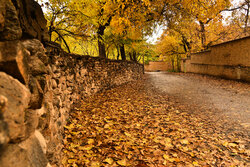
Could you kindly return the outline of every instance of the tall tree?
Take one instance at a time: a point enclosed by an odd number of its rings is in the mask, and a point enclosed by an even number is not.
[[[175,25],[179,25],[184,26],[182,25],[189,22],[193,25],[196,24],[200,27],[195,27],[200,39],[201,48],[206,49],[207,45],[210,41],[207,40],[207,26],[208,28],[211,24],[212,20],[214,25],[216,22],[221,22],[221,18],[222,18],[221,12],[226,8],[227,8],[231,5],[230,0],[215,0],[211,1],[205,0],[184,0],[180,1],[176,0],[170,1],[170,2],[166,0],[165,2],[164,9],[165,11],[163,12],[165,17],[164,19],[167,23],[167,26],[169,26],[175,29]]]

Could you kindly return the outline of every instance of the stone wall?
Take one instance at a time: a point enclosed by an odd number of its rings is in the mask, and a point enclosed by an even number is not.
[[[28,2],[28,0],[16,1],[5,0],[0,2],[0,88],[0,167],[39,167],[60,166],[60,161],[63,138],[64,126],[66,124],[70,110],[74,104],[95,93],[102,90],[111,88],[140,78],[143,73],[143,66],[139,64],[126,61],[116,61],[105,59],[64,53],[55,43],[46,42],[46,30],[40,26],[35,26],[38,21],[33,17],[27,16],[20,11],[32,11],[34,12],[32,8],[27,10],[27,4],[33,4],[32,6],[38,7],[36,2]],[[37,18],[44,18],[38,11]],[[32,32],[29,32],[29,26],[33,27]],[[23,18],[27,18],[27,22]],[[45,48],[41,41],[45,44]]]
[[[145,67],[145,71],[150,71],[148,72],[153,71],[165,71],[172,70],[172,68],[171,63],[167,62],[159,61],[155,61],[153,62],[149,62],[149,64],[144,66]]]
[[[182,72],[189,72],[210,75],[217,76],[225,78],[232,79],[242,80],[250,82],[250,36],[247,37],[243,38],[232,41],[230,41],[216,45],[212,46],[211,50],[203,52],[192,54],[186,59],[182,59]]]

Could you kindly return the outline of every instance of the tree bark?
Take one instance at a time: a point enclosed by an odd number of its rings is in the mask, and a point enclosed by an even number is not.
[[[106,27],[107,26],[104,26],[100,25],[97,32],[98,38],[98,45],[99,53],[99,57],[106,58],[106,54],[105,45],[103,39],[104,31]]]
[[[133,50],[132,57],[133,61],[136,62],[137,62],[136,52],[134,51]]]
[[[56,32],[58,35],[63,41],[68,51],[68,53],[71,53],[70,49],[66,41],[62,35],[56,30],[53,31]]]
[[[116,48],[117,50],[117,60],[119,60],[120,54],[118,45]]]
[[[173,73],[175,70],[174,61],[173,57],[171,60],[172,68]]]
[[[120,47],[120,51],[122,60],[126,60],[125,50],[124,45],[123,43]]]
[[[245,20],[245,24],[244,31],[246,33],[248,30],[248,23],[249,15],[250,5],[250,1],[246,1],[247,5],[246,13],[247,11],[246,15]]]
[[[177,72],[180,72],[181,70],[181,66],[180,62],[181,60],[181,56],[179,55],[177,55]]]
[[[200,26],[201,40],[202,48],[205,49],[206,49],[206,39],[205,30],[205,26],[203,22],[201,21],[199,21]]]
[[[129,52],[130,61],[133,61],[132,54],[133,53]]]

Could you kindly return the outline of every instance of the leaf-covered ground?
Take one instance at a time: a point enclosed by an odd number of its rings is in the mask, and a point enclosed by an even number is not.
[[[202,112],[196,109],[192,109],[172,101],[165,95],[153,89],[151,85],[145,80],[141,80],[136,82],[121,86],[95,95],[83,102],[71,112],[69,123],[65,126],[64,155],[63,162],[64,166],[88,166],[92,167],[107,166],[135,166],[140,167],[181,166],[246,166],[250,166],[249,136],[239,127],[235,126],[229,122],[222,120],[211,120],[211,111],[206,112]]]

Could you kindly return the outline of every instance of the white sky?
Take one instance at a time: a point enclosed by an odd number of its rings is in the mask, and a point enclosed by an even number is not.
[[[162,34],[164,30],[164,26],[157,26],[152,35],[150,36],[145,37],[147,38],[147,42],[148,42],[152,44],[156,44],[157,41],[159,37],[161,37]],[[232,3],[234,6],[235,6],[241,2],[245,1],[243,0],[233,0]],[[223,12],[223,15],[225,18],[231,15],[231,12]]]
[[[158,25],[155,29],[152,35],[150,36],[145,37],[147,38],[147,42],[151,43],[152,44],[156,44],[156,43],[158,39],[162,34],[164,30],[164,26],[160,26]]]

